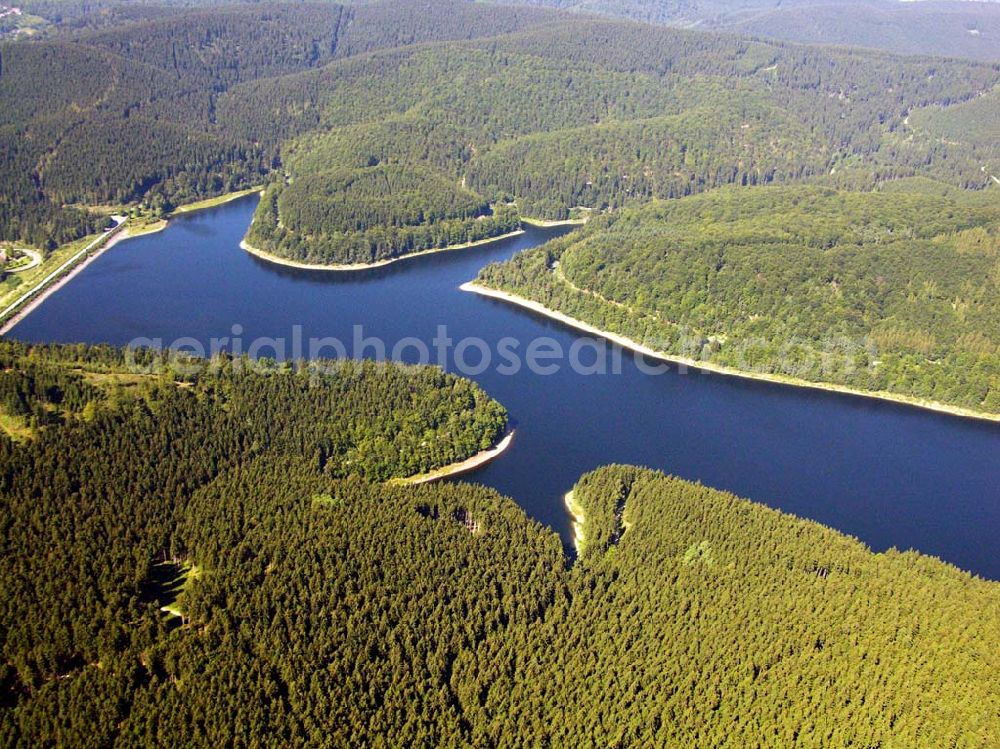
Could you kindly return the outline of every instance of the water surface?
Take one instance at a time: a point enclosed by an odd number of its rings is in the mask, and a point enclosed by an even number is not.
[[[859,537],[874,548],[916,548],[989,578],[1000,579],[1000,427],[874,400],[699,373],[644,375],[626,352],[620,375],[580,375],[563,366],[556,375],[542,376],[523,369],[515,376],[503,376],[492,367],[474,378],[509,409],[518,430],[515,442],[505,455],[473,476],[515,499],[533,517],[569,538],[570,524],[561,498],[583,472],[611,462],[641,464],[731,491]],[[523,236],[473,249],[428,256],[361,273],[335,274],[284,269],[252,257],[238,248],[257,201],[252,197],[172,220],[165,232],[122,242],[105,254],[16,327],[11,336],[30,341],[128,343],[137,337],[161,338],[166,344],[186,336],[203,342],[230,335],[237,324],[245,341],[263,336],[290,339],[296,325],[304,338],[333,336],[351,345],[356,324],[391,347],[411,335],[430,343],[442,324],[454,340],[478,335],[494,350],[506,335],[524,342],[546,335],[567,349],[578,336],[567,327],[507,305],[457,290],[489,261],[504,259],[563,230],[529,229]]]

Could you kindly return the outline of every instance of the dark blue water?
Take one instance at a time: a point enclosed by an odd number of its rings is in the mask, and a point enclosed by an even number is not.
[[[524,369],[515,376],[500,375],[493,366],[474,379],[507,406],[517,426],[516,442],[504,456],[474,476],[517,500],[533,517],[569,537],[569,521],[561,498],[582,473],[609,462],[641,464],[731,491],[855,535],[875,548],[916,548],[984,576],[1000,580],[1000,427],[887,403],[699,373],[643,375],[626,352],[620,375],[576,375],[563,363],[559,373],[545,377]],[[442,324],[454,340],[478,335],[496,351],[497,342],[509,335],[523,342],[547,335],[567,349],[577,337],[573,330],[509,306],[457,290],[489,261],[504,259],[553,235],[554,231],[530,230],[522,237],[470,250],[418,258],[374,271],[347,275],[285,269],[254,259],[237,247],[255,206],[252,198],[173,220],[167,231],[118,244],[20,324],[11,335],[24,340],[128,343],[137,337],[162,338],[166,345],[188,335],[207,345],[211,337],[232,336],[233,325],[241,325],[244,342],[262,336],[291,339],[293,326],[302,326],[303,337],[335,336],[352,348],[355,324],[363,324],[365,336],[380,337],[391,347],[409,335],[430,342]]]

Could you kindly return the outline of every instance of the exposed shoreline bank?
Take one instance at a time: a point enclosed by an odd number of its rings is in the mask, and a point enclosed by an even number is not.
[[[471,242],[439,248],[435,248],[402,255],[370,263],[346,264],[329,264],[307,263],[284,258],[254,247],[247,242],[245,238],[240,242],[240,247],[250,254],[264,261],[296,269],[337,272],[357,272],[379,268],[410,259],[435,254],[468,249],[519,236],[525,233],[524,229],[518,229],[512,232]]]
[[[469,281],[459,286],[462,291],[470,292],[516,305],[584,332],[599,336],[628,349],[648,357],[702,371],[746,379],[880,400],[963,418],[1000,423],[1000,414],[990,414],[965,408],[883,391],[865,391],[835,384],[809,381],[781,375],[748,372],[730,367],[668,354],[655,350],[619,334],[603,330],[534,301],[508,292],[498,290]]]
[[[87,255],[73,264],[75,256],[54,271],[51,277],[29,292],[29,297],[22,307],[18,310],[0,326],[0,336],[5,335],[34,311],[50,297],[75,277],[105,252],[121,241],[130,237],[127,225],[126,226],[109,237],[99,236],[76,255],[85,254]],[[16,306],[22,302],[15,302]]]
[[[389,483],[397,485],[418,485],[437,481],[467,473],[483,466],[494,460],[506,451],[513,442],[515,430],[508,430],[504,435],[501,440],[492,447],[476,454],[465,460],[442,467],[431,472],[398,479],[393,479]]]
[[[588,217],[560,220],[549,220],[520,217],[522,222],[538,228],[551,228],[565,226],[580,226],[586,224],[588,220]]]
[[[66,270],[64,274],[48,283],[42,281],[42,287],[32,293],[31,297],[22,308],[5,321],[0,328],[0,336],[5,335],[55,293],[104,253],[118,243],[124,240],[160,232],[167,228],[172,217],[222,205],[254,193],[263,191],[261,187],[254,187],[181,206],[170,213],[168,217],[151,223],[133,227],[128,226],[128,218],[123,222],[125,226],[101,243],[102,237],[98,237],[87,246],[84,251],[96,246],[94,251]],[[53,273],[63,273],[62,268],[58,268]]]
[[[190,203],[179,206],[172,211],[168,216],[171,217],[202,210],[222,205],[252,194],[264,192],[262,185],[253,187]]]
[[[584,530],[585,516],[582,510],[575,500],[575,490],[571,490],[564,495],[564,503],[568,512],[572,518],[573,542],[577,555],[581,553],[585,543],[585,534]]]

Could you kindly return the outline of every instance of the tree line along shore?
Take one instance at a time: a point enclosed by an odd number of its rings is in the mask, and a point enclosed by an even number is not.
[[[68,745],[203,746],[220,741],[260,747],[310,744],[314,739],[413,746],[563,744],[742,746],[759,740],[763,724],[776,743],[982,745],[995,733],[1000,586],[915,552],[874,552],[853,538],[732,495],[641,468],[609,465],[582,476],[571,493],[582,543],[575,557],[566,557],[559,537],[492,490],[466,483],[393,484],[388,479],[418,475],[474,455],[496,442],[507,424],[503,409],[471,383],[428,367],[346,361],[317,373],[278,366],[268,372],[222,356],[193,374],[173,370],[163,354],[138,352],[143,375],[127,365],[123,351],[103,346],[32,346],[0,340],[0,411],[19,416],[29,435],[15,442],[0,431],[1,591],[0,734],[8,746]]]

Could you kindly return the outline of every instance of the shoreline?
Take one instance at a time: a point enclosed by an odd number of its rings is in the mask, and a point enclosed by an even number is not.
[[[403,478],[392,479],[388,482],[393,485],[419,485],[449,478],[470,472],[491,462],[504,453],[512,444],[516,430],[511,429],[505,432],[501,440],[492,447],[482,451],[462,461],[445,466],[426,473]]]
[[[413,258],[441,253],[468,249],[519,236],[525,233],[525,229],[518,229],[508,233],[471,242],[409,253],[371,263],[343,264],[330,264],[308,263],[284,258],[254,247],[247,242],[246,237],[239,243],[242,250],[266,262],[302,270],[308,270],[338,272],[359,272],[383,267]]]
[[[885,391],[866,391],[830,383],[814,382],[781,375],[749,372],[722,365],[700,361],[655,350],[619,334],[603,330],[534,301],[508,292],[498,290],[469,281],[460,286],[460,290],[510,303],[562,323],[577,330],[602,337],[624,348],[658,360],[707,372],[782,385],[823,391],[889,402],[957,417],[996,423],[1000,423],[1000,414],[992,414]]]
[[[582,510],[575,501],[575,490],[571,490],[564,495],[564,503],[567,510],[572,518],[573,543],[578,557],[581,553],[585,543],[585,534],[584,530],[585,516]]]
[[[169,227],[170,219],[187,214],[220,206],[255,193],[263,193],[263,187],[254,187],[215,197],[194,202],[177,207],[163,218],[129,233],[128,239],[160,232]]]
[[[174,209],[168,216],[168,218],[223,205],[254,193],[262,193],[264,188],[260,186],[253,187],[224,194],[213,198],[209,198],[182,205]]]
[[[24,302],[23,306],[6,320],[0,327],[0,336],[6,335],[18,324],[39,307],[52,295],[68,283],[105,252],[122,240],[129,238],[128,227],[126,226],[109,237],[105,236],[98,237],[54,271],[35,288],[27,293],[28,297],[14,303],[15,307]],[[90,253],[80,261],[75,260],[82,254]]]
[[[70,281],[105,252],[121,241],[160,232],[168,227],[170,218],[224,204],[256,192],[262,192],[262,187],[254,187],[178,207],[165,218],[133,228],[128,226],[128,219],[124,220],[120,226],[110,237],[100,236],[54,271],[55,278],[41,281],[40,288],[29,293],[27,303],[0,325],[0,337],[7,334],[52,295]],[[64,270],[77,257],[97,246],[92,253],[75,264]],[[23,299],[14,303],[15,307],[22,303]]]
[[[537,228],[551,228],[565,226],[579,226],[584,225],[588,222],[588,217],[560,220],[549,220],[521,217],[522,222]]]

